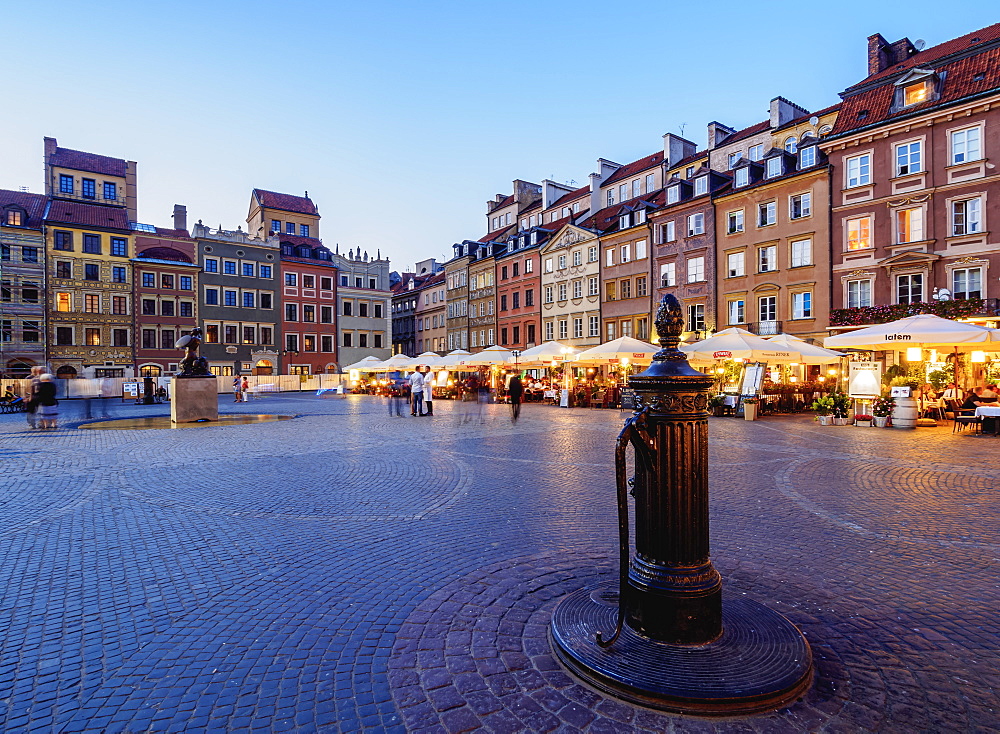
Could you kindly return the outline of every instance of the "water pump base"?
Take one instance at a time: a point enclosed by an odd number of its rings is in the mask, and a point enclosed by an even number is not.
[[[553,614],[550,632],[553,648],[562,662],[577,676],[609,694],[645,706],[683,714],[730,716],[777,709],[801,696],[810,687],[813,675],[812,652],[801,632],[783,616],[758,603],[744,598],[723,601],[723,634],[706,645],[674,645],[641,636],[626,625],[613,645],[603,650],[594,641],[598,630],[607,635],[615,628],[618,604],[618,585],[607,585],[594,590],[580,590],[562,600]]]

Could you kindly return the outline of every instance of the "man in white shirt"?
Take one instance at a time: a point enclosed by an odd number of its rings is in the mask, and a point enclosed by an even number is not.
[[[423,377],[419,371],[414,371],[409,378],[409,382],[411,390],[411,416],[418,416],[422,415],[422,407],[424,383]]]

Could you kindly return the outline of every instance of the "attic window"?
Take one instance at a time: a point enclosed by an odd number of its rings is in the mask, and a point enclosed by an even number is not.
[[[766,174],[768,178],[776,177],[782,175],[782,160],[780,156],[776,156],[767,160]]]
[[[927,80],[921,81],[904,87],[903,92],[903,106],[909,106],[922,103],[928,100],[932,93],[931,81]]]
[[[742,167],[737,169],[736,168],[734,182],[735,186],[740,187],[748,185],[749,181],[749,171],[748,167]]]
[[[857,119],[861,120],[866,119],[869,113],[869,110],[861,110],[857,112]]]
[[[973,76],[973,81],[983,81],[985,78],[985,73],[981,72],[977,73]]]
[[[702,195],[708,193],[708,178],[706,174],[695,179],[695,195]]]
[[[680,196],[680,189],[679,185],[675,185],[667,188],[667,195],[666,199],[668,204],[678,203]]]

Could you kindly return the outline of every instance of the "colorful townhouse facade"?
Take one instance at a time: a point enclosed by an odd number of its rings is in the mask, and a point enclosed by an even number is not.
[[[0,375],[23,378],[29,374],[32,367],[44,364],[46,357],[46,296],[45,249],[43,217],[47,203],[46,196],[20,191],[0,190]]]

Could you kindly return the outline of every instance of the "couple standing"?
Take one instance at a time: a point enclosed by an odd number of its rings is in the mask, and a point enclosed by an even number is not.
[[[418,367],[409,378],[411,393],[411,416],[433,416],[433,397],[432,393],[433,385],[433,375],[429,366]],[[426,404],[426,413],[422,409],[422,404]]]

